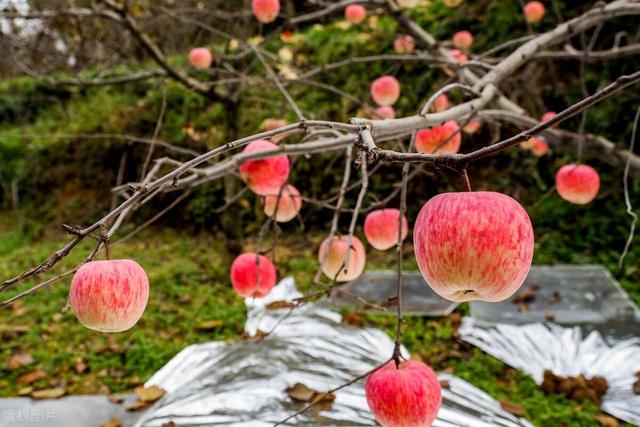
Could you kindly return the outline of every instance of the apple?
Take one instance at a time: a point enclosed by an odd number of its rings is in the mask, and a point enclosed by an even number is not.
[[[364,21],[366,17],[367,13],[365,7],[359,4],[349,4],[345,9],[345,16],[347,20],[353,24],[358,24]]]
[[[349,236],[335,236],[331,239],[327,238],[322,242],[319,251],[319,260],[322,272],[329,278],[341,282],[352,281],[361,275],[364,270],[366,259],[366,252],[363,244],[356,236],[352,236],[348,267],[343,269],[343,265],[346,260],[346,256],[349,250]]]
[[[470,119],[465,125],[463,128],[463,131],[468,134],[473,134],[479,130],[481,128],[482,124],[481,120],[477,119]]]
[[[454,34],[452,39],[453,45],[457,48],[463,50],[468,50],[472,46],[474,39],[472,34],[468,31],[459,31]]]
[[[276,269],[273,263],[265,256],[250,252],[239,255],[233,262],[230,271],[230,279],[235,292],[242,297],[249,297],[262,298],[269,294],[269,293],[276,283],[277,277]]]
[[[253,192],[259,195],[263,195],[276,194],[286,181],[288,177],[290,165],[287,155],[277,155],[266,159],[244,161],[239,167],[240,176]],[[258,151],[277,149],[277,145],[267,140],[256,140],[247,145],[242,153],[250,153]]]
[[[550,112],[547,112],[542,115],[540,120],[543,122],[551,119],[556,116],[558,114],[552,111],[548,111]]]
[[[459,64],[463,64],[468,61],[468,56],[458,49],[452,49],[448,51],[449,56],[450,56]]]
[[[415,43],[414,38],[410,35],[398,35],[394,41],[394,49],[396,53],[401,54],[409,54],[413,51],[415,47]]]
[[[401,362],[397,367],[393,360],[368,376],[365,385],[365,392],[369,409],[377,421],[384,427],[426,427],[431,426],[436,417],[441,405],[441,388],[438,378],[432,369],[424,363],[417,361],[410,360]]]
[[[548,143],[544,137],[540,136],[532,138],[532,144],[530,148],[534,155],[539,157],[543,156],[548,152],[549,148]]]
[[[594,200],[598,193],[600,186],[600,177],[596,170],[590,166],[583,164],[572,164],[563,166],[559,169],[556,175],[556,187],[559,195],[565,200],[571,203],[582,205],[587,204]]]
[[[379,106],[392,106],[399,99],[400,93],[400,85],[397,79],[392,76],[387,75],[378,78],[372,82],[370,91],[373,99]]]
[[[287,222],[296,217],[302,206],[302,199],[298,190],[292,185],[287,185],[282,190],[279,201],[278,198],[278,194],[269,195],[265,196],[264,207],[264,211],[267,216],[273,217],[276,210],[276,203],[277,205],[277,212],[275,215],[276,222]]]
[[[458,124],[454,121],[448,121],[442,125],[436,126],[432,128],[420,130],[416,133],[415,144],[416,150],[421,153],[426,153],[430,154],[437,153],[445,153],[454,154],[459,152],[461,141],[461,136]]]
[[[449,99],[447,95],[445,94],[440,94],[434,101],[432,107],[432,111],[436,112],[440,112],[445,110],[449,108]]]
[[[202,70],[208,69],[212,65],[213,58],[212,54],[209,49],[202,47],[194,48],[190,50],[188,57],[190,63],[194,68]]]
[[[395,110],[390,106],[382,106],[375,109],[374,114],[375,118],[387,119],[391,119],[395,118]]]
[[[277,18],[280,11],[280,0],[252,0],[252,9],[253,13],[257,20],[263,23],[271,23]]]
[[[79,268],[72,279],[69,295],[69,303],[75,315],[82,325],[90,329],[102,332],[120,332],[125,331],[133,327],[141,317],[147,304],[149,293],[149,284],[147,276],[143,268],[133,260],[122,259],[120,260],[104,260],[87,262]]]
[[[413,232],[415,256],[420,270],[428,285],[443,298],[458,302],[477,300],[496,302],[507,299],[520,288],[530,269],[534,248],[534,234],[528,214],[520,204],[509,196],[494,192],[480,191],[476,192],[459,192],[439,194],[428,201],[422,208],[416,220]]]
[[[545,14],[545,6],[541,2],[537,1],[529,1],[524,7],[524,13],[526,21],[532,24],[539,23],[543,18]]]
[[[400,214],[399,209],[388,208],[371,211],[366,217],[364,224],[364,230],[365,236],[370,245],[379,250],[386,250],[396,245],[398,241],[398,225]],[[401,240],[406,239],[408,232],[408,221],[403,214]]]

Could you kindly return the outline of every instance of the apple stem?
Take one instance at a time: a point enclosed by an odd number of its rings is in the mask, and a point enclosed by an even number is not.
[[[467,191],[472,192],[472,189],[467,171],[466,167],[465,169],[462,170],[463,175],[465,179],[467,187]]]

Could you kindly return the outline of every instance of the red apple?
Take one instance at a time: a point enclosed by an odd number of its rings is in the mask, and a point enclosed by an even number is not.
[[[447,95],[445,94],[444,94],[437,96],[433,103],[432,107],[432,111],[436,112],[440,112],[445,110],[449,108],[449,99]]]
[[[451,49],[453,50],[449,50],[448,54],[459,64],[463,64],[468,61],[468,56],[458,49]]]
[[[321,244],[319,251],[319,259],[323,273],[332,280],[336,277],[336,281],[342,282],[351,281],[360,276],[364,270],[366,259],[366,254],[365,249],[362,243],[357,237],[353,236],[351,242],[350,254],[347,269],[343,268],[349,248],[349,236],[334,236],[332,240],[326,238]]]
[[[369,375],[366,381],[365,390],[368,406],[375,419],[384,427],[426,427],[431,426],[436,417],[441,405],[441,387],[436,375],[430,367],[421,362],[410,360],[401,362],[396,368],[395,360]]]
[[[459,127],[457,123],[453,121],[448,121],[442,125],[427,129],[420,130],[416,133],[415,146],[418,152],[431,154],[434,153],[445,153],[454,154],[459,152],[461,141],[461,135],[459,131]]]
[[[202,47],[197,48],[193,48],[189,53],[188,58],[190,63],[194,68],[203,70],[207,69],[211,66],[213,59],[212,54],[209,49]]]
[[[269,294],[276,282],[277,278],[276,270],[274,264],[267,257],[250,252],[239,255],[232,263],[230,273],[230,279],[233,287],[237,294],[243,297],[249,297],[262,298]]]
[[[507,299],[520,288],[530,269],[534,248],[534,234],[528,214],[520,204],[509,196],[500,193],[482,192],[442,193],[429,200],[420,211],[414,227],[414,249],[418,265],[423,276],[431,288],[443,298],[458,302],[473,300],[496,302]]]
[[[547,112],[542,115],[540,120],[543,122],[551,119],[557,115],[557,113],[550,111],[548,112]]]
[[[239,167],[240,176],[253,192],[259,195],[277,194],[280,188],[286,182],[289,172],[289,158],[285,155],[278,155],[268,158],[243,162]],[[247,145],[242,153],[251,153],[256,151],[260,151],[276,149],[278,147],[271,142],[266,140],[256,140]]]
[[[459,49],[464,50],[468,50],[472,46],[474,39],[472,35],[469,31],[460,31],[455,33],[452,39],[454,46]]]
[[[414,50],[415,46],[415,42],[413,37],[409,35],[398,35],[394,41],[394,49],[396,53],[401,54],[410,54]]]
[[[368,242],[375,248],[379,250],[386,250],[396,245],[398,241],[398,225],[400,213],[399,209],[388,208],[388,209],[375,210],[371,212],[366,216],[364,224],[364,232]],[[408,232],[408,221],[403,215],[401,240],[406,239]]]
[[[472,134],[476,132],[481,128],[482,124],[481,120],[477,119],[470,119],[466,124],[463,129],[464,133]]]
[[[582,164],[571,164],[563,166],[559,169],[556,175],[556,185],[559,195],[568,202],[581,205],[589,203],[594,200],[598,193],[600,186],[600,179],[596,170],[590,166]]]
[[[252,0],[252,9],[253,13],[257,20],[263,23],[270,23],[274,21],[278,16],[280,9],[280,0]]]
[[[541,2],[537,1],[532,1],[527,3],[524,7],[524,13],[526,21],[533,24],[540,22],[543,18],[545,14],[545,6]]]
[[[374,113],[376,119],[391,119],[395,118],[395,110],[390,106],[383,106],[376,108],[376,109]]]
[[[367,12],[364,6],[359,4],[350,4],[345,9],[345,16],[347,20],[354,24],[358,24],[364,21],[366,17]]]
[[[276,202],[277,204],[277,211],[275,218],[277,222],[287,222],[296,217],[302,206],[302,199],[298,190],[292,185],[288,185],[282,189],[279,201],[278,198],[278,194],[268,195],[265,197],[264,208],[264,213],[270,217],[273,217],[276,210]]]
[[[371,95],[374,101],[380,106],[392,106],[399,99],[400,93],[400,85],[396,78],[392,76],[387,75],[377,78],[371,85]]]
[[[125,259],[121,260],[105,260],[88,262],[80,267],[73,277],[69,294],[69,301],[76,317],[87,328],[102,332],[119,332],[127,330],[134,326],[141,317],[147,304],[149,293],[149,283],[145,272],[141,266],[132,260]]]
[[[545,138],[541,136],[537,137],[532,138],[532,142],[531,149],[534,155],[539,157],[543,156],[548,152],[549,148],[548,142],[547,142]]]

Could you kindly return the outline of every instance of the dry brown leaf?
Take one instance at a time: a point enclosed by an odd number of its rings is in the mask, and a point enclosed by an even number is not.
[[[120,396],[110,395],[108,397],[109,402],[113,404],[121,404],[123,401],[124,403],[124,398]]]
[[[301,383],[297,383],[292,387],[290,387],[285,390],[291,399],[298,401],[305,402],[325,402],[329,403],[335,401],[335,395],[331,393],[328,394],[314,390]]]
[[[101,427],[122,427],[122,422],[119,418],[114,416],[108,421],[102,424]]]
[[[163,424],[162,427],[176,427],[176,423],[172,421],[170,421],[168,422]]]
[[[128,411],[136,411],[147,407],[151,404],[140,400],[136,400],[127,406],[126,409]]]
[[[617,419],[611,416],[609,416],[604,414],[600,414],[595,416],[596,421],[602,426],[605,427],[618,427],[619,423]]]
[[[512,300],[513,304],[529,303],[535,301],[536,297],[536,291],[530,288],[528,288],[524,290],[517,293]]]
[[[443,380],[439,382],[441,383],[440,384],[441,388],[446,389],[450,389],[450,384],[448,380]]]
[[[9,370],[16,370],[22,367],[30,364],[34,362],[33,357],[29,353],[21,351],[16,351],[11,357],[8,362],[7,366]]]
[[[525,411],[524,407],[518,404],[505,400],[500,400],[500,404],[502,408],[502,409],[511,414],[516,416],[521,417],[525,415]]]
[[[290,387],[285,390],[289,397],[295,400],[305,402],[309,402],[312,398],[316,391],[309,388],[301,383],[297,383],[292,387]]]
[[[296,306],[296,304],[292,302],[283,300],[278,300],[280,301],[275,301],[270,303],[266,305],[266,309],[271,310],[281,309],[286,308],[291,308]]]
[[[35,399],[58,399],[66,394],[66,390],[63,388],[50,388],[52,389],[36,390],[31,393],[31,397]]]
[[[221,320],[210,320],[208,321],[200,322],[196,327],[196,329],[205,331],[209,330],[213,330],[218,328],[223,325],[223,321]]]
[[[134,390],[135,393],[141,401],[145,402],[152,403],[160,399],[165,393],[164,389],[154,385],[149,387],[136,387]]]
[[[47,377],[47,373],[42,370],[36,370],[38,371],[33,371],[22,375],[16,379],[16,383],[19,384],[23,384],[25,385],[30,384],[36,381],[44,378]]]

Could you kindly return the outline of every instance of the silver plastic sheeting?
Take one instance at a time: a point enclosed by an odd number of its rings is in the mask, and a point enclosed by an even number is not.
[[[353,307],[362,308],[361,304],[353,296],[360,297],[366,301],[381,305],[396,297],[397,272],[390,270],[365,272],[355,280],[345,285],[341,288],[349,293],[334,293],[332,297],[323,302],[323,305],[337,307]],[[405,316],[415,315],[426,316],[447,316],[457,307],[458,303],[446,300],[434,292],[427,284],[420,272],[404,272],[403,277],[403,290],[402,311]],[[385,312],[391,315],[395,315],[395,309]]]
[[[618,341],[609,345],[598,331],[592,331],[585,336],[580,327],[566,328],[553,324],[536,323],[524,325],[514,325],[502,324],[482,327],[477,325],[473,318],[466,317],[458,331],[462,339],[508,364],[532,376],[535,381],[540,384],[545,370],[549,370],[557,375],[566,377],[583,375],[587,378],[602,376],[606,378],[609,387],[601,406],[604,411],[627,422],[640,425],[640,395],[633,394],[633,384],[638,378],[634,375],[640,368],[640,338],[634,338]]]
[[[341,324],[341,315],[309,303],[289,313],[289,309],[267,310],[265,306],[273,301],[290,300],[300,295],[291,278],[283,280],[264,300],[247,299],[248,317],[244,330],[252,337],[260,331],[272,332],[262,340],[227,343],[216,342],[189,346],[177,355],[147,382],[146,386],[157,385],[168,393],[140,419],[135,426],[161,426],[171,420],[179,426],[270,426],[300,409],[302,404],[292,402],[284,390],[299,382],[317,391],[326,391],[368,371],[387,359],[393,351],[393,343],[385,333],[376,329],[359,329]],[[504,412],[497,401],[461,379],[448,375],[441,375],[440,380],[448,382],[448,388],[443,389],[443,405],[433,427],[467,426],[472,427],[531,427],[528,422]],[[330,408],[311,410],[291,421],[286,425],[309,426],[368,426],[377,425],[367,408],[363,380],[337,392]]]
[[[638,336],[640,329],[640,312],[607,269],[599,265],[555,265],[553,266],[533,266],[519,292],[503,302],[491,303],[476,301],[471,303],[471,316],[476,319],[478,325],[517,323],[522,324],[543,322],[551,315],[554,323],[570,327],[583,324],[585,331],[590,331],[596,325],[605,336],[614,340]],[[527,310],[519,311],[519,304],[513,303],[523,292],[536,289],[532,299],[526,303]]]

